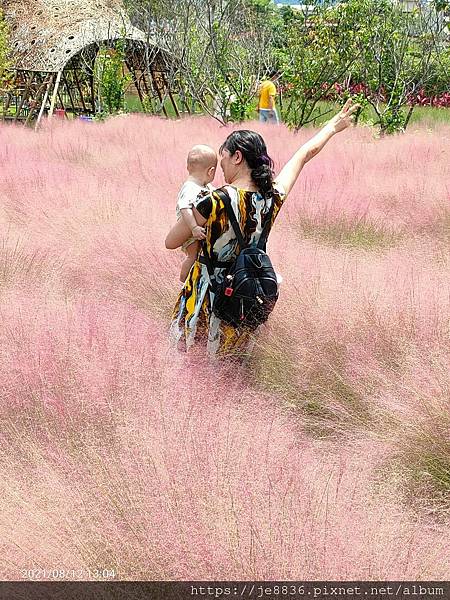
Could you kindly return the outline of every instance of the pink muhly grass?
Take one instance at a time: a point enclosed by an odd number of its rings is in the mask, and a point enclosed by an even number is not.
[[[277,399],[249,390],[244,373],[191,362],[168,351],[162,328],[135,311],[107,303],[87,306],[80,302],[65,311],[56,303],[36,313],[36,304],[18,300],[8,314],[11,329],[20,324],[27,334],[7,358],[5,370],[22,373],[22,382],[10,377],[15,388],[16,410],[3,409],[2,460],[5,464],[1,495],[6,507],[0,524],[5,556],[2,576],[12,579],[24,563],[32,567],[45,564],[62,568],[88,568],[95,564],[116,569],[120,579],[147,578],[329,578],[442,577],[448,567],[443,529],[411,518],[387,490],[377,493],[374,469],[387,452],[380,445],[356,440],[346,445],[313,442],[298,430],[294,421],[277,406]],[[60,379],[63,372],[70,373],[72,385],[66,389]],[[50,396],[60,401],[62,413],[47,401]]]
[[[447,521],[450,510],[449,494],[450,490],[450,417],[448,409],[448,402],[450,394],[449,361],[449,351],[441,346],[426,346],[420,347],[406,347],[399,381],[390,380],[386,382],[383,400],[391,415],[391,426],[387,425],[382,435],[385,439],[391,439],[393,453],[386,463],[391,477],[397,480],[406,500],[425,513],[431,514],[438,520]],[[397,436],[392,436],[392,431],[396,432]]]
[[[438,263],[433,264],[428,253],[411,255],[410,249],[396,249],[375,256],[313,245],[309,242],[287,242],[284,237],[282,243],[277,241],[272,245],[271,254],[284,277],[279,304],[269,326],[274,332],[261,341],[269,353],[278,351],[289,359],[291,375],[284,385],[293,393],[292,382],[297,375],[311,392],[311,369],[328,370],[330,377],[345,377],[348,384],[353,379],[356,386],[375,373],[377,380],[382,381],[391,373],[396,378],[396,367],[401,368],[403,347],[412,344],[418,347],[445,344],[449,333],[447,316],[450,309],[449,282],[448,271]],[[263,374],[268,372],[264,364]]]
[[[280,300],[267,326],[262,329],[250,368],[236,370],[177,354],[167,348],[166,331],[179,287],[177,279],[182,254],[163,250],[164,236],[175,219],[176,192],[184,179],[187,150],[197,142],[218,147],[229,132],[208,119],[174,121],[134,116],[98,124],[48,123],[39,134],[14,127],[0,127],[2,171],[0,178],[0,279],[2,427],[1,437],[3,578],[17,578],[19,566],[116,567],[120,579],[208,578],[315,579],[438,579],[448,572],[448,505],[445,501],[448,467],[448,332],[449,296],[448,191],[445,127],[432,134],[423,131],[378,141],[366,130],[354,130],[333,141],[304,171],[278,219],[269,243],[270,254],[284,278]],[[261,131],[278,166],[313,132],[289,133],[284,127],[269,128],[253,123],[244,126]]]
[[[371,226],[380,239],[380,245],[384,246],[381,234],[384,230],[387,241],[395,241],[395,236],[405,235],[409,236],[435,231],[443,220],[448,222],[450,191],[449,185],[450,169],[445,140],[448,135],[447,128],[443,127],[438,134],[421,131],[377,141],[371,138],[368,130],[357,130],[335,145],[329,145],[319,157],[307,165],[294,193],[298,201],[290,204],[288,214],[291,220],[296,219],[309,235],[313,235],[314,223],[317,229],[317,236],[325,236],[327,228],[333,232],[332,225],[349,229],[364,225],[369,234]]]

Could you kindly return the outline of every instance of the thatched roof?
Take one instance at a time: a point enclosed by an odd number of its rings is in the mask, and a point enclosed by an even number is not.
[[[11,36],[12,60],[14,67],[22,70],[56,72],[63,69],[70,60],[84,48],[94,43],[122,38],[143,42],[147,41],[145,34],[140,30],[132,26],[120,0],[3,0],[2,4],[5,17],[10,26]]]

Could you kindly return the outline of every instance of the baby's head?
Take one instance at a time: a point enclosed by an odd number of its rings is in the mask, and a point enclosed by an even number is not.
[[[204,185],[211,182],[214,179],[217,165],[217,156],[215,151],[210,146],[204,145],[196,145],[189,151],[187,159],[187,167],[189,174],[195,178]]]

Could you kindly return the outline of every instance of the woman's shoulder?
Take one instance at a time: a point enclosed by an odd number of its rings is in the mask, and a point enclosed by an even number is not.
[[[286,192],[284,186],[280,183],[275,180],[273,183],[273,189],[275,193],[283,199],[286,197]]]
[[[245,194],[251,196],[257,195],[258,196],[264,196],[258,191],[250,190],[238,188],[231,186],[227,185],[222,188],[229,193],[235,193]],[[286,194],[285,190],[281,183],[275,181],[273,184],[273,189],[274,195],[284,198]]]
[[[242,196],[251,197],[261,195],[259,191],[255,190],[251,190],[234,186],[227,184],[219,188],[215,191],[219,191],[226,192],[231,198],[242,197]]]
[[[228,184],[222,186],[206,192],[198,196],[198,201],[205,200],[212,202],[216,201],[218,202],[222,202],[224,193],[228,195],[233,200],[239,197],[246,197],[251,198],[264,196],[258,191],[241,188]],[[274,181],[273,190],[275,198],[283,201],[286,195],[284,188],[280,183]]]
[[[193,204],[195,209],[205,218],[208,218],[212,212],[214,203],[216,202],[213,189],[204,189],[198,194],[196,199]]]

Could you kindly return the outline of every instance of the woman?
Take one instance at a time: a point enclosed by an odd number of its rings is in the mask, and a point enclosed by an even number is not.
[[[336,115],[310,140],[298,149],[274,180],[272,176],[273,161],[267,154],[266,146],[261,136],[253,131],[241,130],[231,133],[220,149],[221,165],[226,183],[224,189],[228,194],[246,243],[255,246],[271,213],[270,229],[282,206],[305,164],[318,153],[335,134],[344,130],[351,125],[351,117],[359,107],[348,100],[340,112]],[[209,287],[209,275],[201,255],[191,269],[178,298],[173,314],[171,336],[178,342],[184,340],[187,349],[202,341],[206,343],[208,353],[217,356],[249,354],[253,345],[254,334],[223,323],[210,310],[213,294]],[[209,255],[218,263],[229,263],[239,252],[239,247],[222,199],[213,192],[199,196],[194,211],[198,224],[207,228],[206,244]],[[177,224],[169,233],[166,239],[166,247],[172,249],[181,246],[190,235],[187,227]],[[224,268],[218,265],[215,270],[216,281],[220,281]]]

